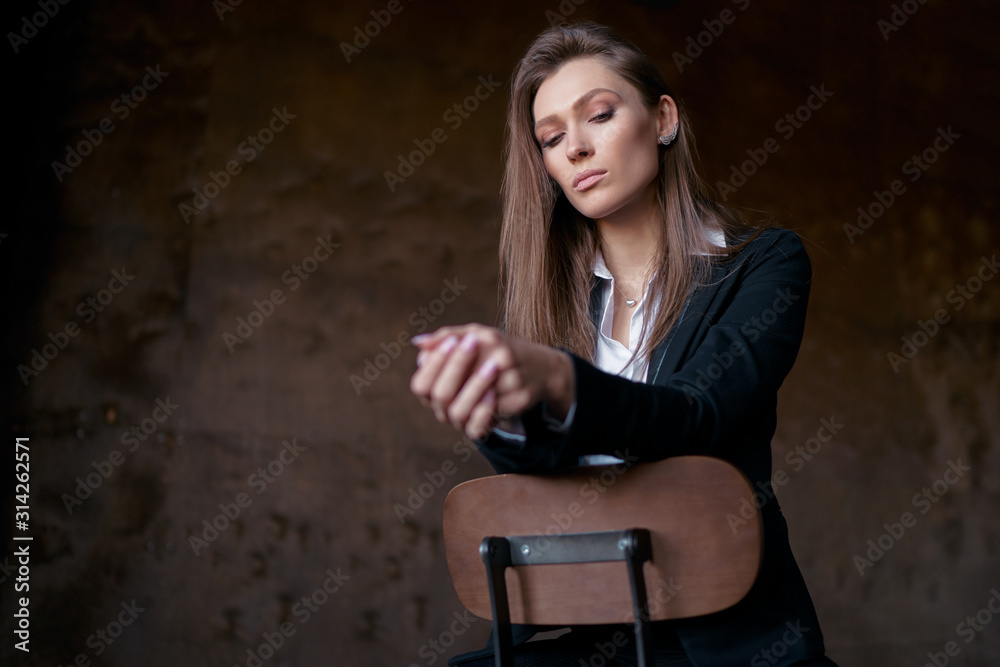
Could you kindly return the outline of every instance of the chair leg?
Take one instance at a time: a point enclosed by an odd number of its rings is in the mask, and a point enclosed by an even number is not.
[[[513,645],[509,606],[505,577],[505,570],[511,563],[509,540],[501,537],[485,537],[480,546],[480,554],[486,566],[487,578],[492,608],[495,667],[513,667]]]
[[[649,629],[649,620],[648,601],[643,570],[644,563],[652,558],[651,542],[649,532],[644,529],[631,529],[625,536],[625,553],[633,599],[634,622],[638,667],[652,667],[653,663],[651,640]]]
[[[625,560],[628,569],[633,601],[638,667],[652,667],[653,663],[649,624],[648,601],[643,570],[644,563],[652,558],[651,538],[648,529],[635,528],[618,533],[614,532],[561,535],[560,540],[568,545],[577,544],[576,554],[549,554],[549,558],[537,559],[539,563],[550,562],[593,562],[611,560]],[[535,537],[512,537],[485,537],[480,545],[480,555],[485,564],[493,618],[495,667],[513,667],[513,646],[509,602],[504,571],[515,563],[510,540],[528,543]],[[525,545],[524,552],[529,555],[537,551]],[[518,565],[532,564],[524,562],[518,552]]]

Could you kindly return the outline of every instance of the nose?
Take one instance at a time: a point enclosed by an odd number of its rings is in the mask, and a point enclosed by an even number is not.
[[[592,155],[594,151],[593,146],[583,132],[577,131],[567,133],[567,141],[565,142],[567,153],[567,158],[571,161],[575,161]]]

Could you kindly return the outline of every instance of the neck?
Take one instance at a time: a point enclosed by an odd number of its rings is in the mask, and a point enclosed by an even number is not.
[[[660,241],[657,226],[654,206],[649,206],[640,211],[619,210],[614,216],[597,221],[600,234],[602,254],[606,265],[622,289],[631,295],[643,292],[654,267]]]

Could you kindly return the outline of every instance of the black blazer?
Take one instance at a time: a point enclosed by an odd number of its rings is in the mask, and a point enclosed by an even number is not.
[[[693,288],[680,319],[666,340],[653,350],[645,384],[611,375],[574,356],[576,406],[571,425],[564,433],[552,430],[537,407],[522,415],[527,436],[519,442],[492,434],[478,445],[497,472],[543,472],[574,466],[579,455],[622,452],[646,462],[684,454],[707,454],[731,462],[748,477],[755,490],[770,489],[771,465],[770,443],[776,427],[776,393],[795,359],[802,339],[811,278],[811,263],[797,235],[784,230],[766,229],[735,257],[712,265],[709,275]],[[653,624],[674,627],[692,662],[700,667],[737,665],[790,665],[813,660],[825,665],[823,639],[812,602],[789,547],[786,524],[773,493],[763,493],[764,551],[760,574],[749,595],[734,607],[710,616]],[[592,297],[592,316],[596,319],[601,290],[595,287]]]

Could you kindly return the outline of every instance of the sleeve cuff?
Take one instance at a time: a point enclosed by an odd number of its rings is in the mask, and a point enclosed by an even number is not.
[[[544,403],[542,405],[542,417],[549,429],[557,433],[567,433],[573,423],[577,404],[575,400],[570,407],[565,418],[561,419],[552,415]]]
[[[521,444],[525,443],[526,439],[526,430],[522,419],[518,414],[501,420],[493,430],[497,436],[506,441]]]

